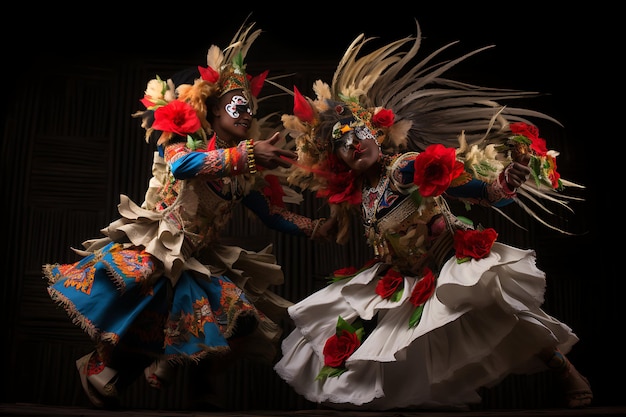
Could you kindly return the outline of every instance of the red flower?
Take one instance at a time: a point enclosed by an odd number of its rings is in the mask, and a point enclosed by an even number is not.
[[[355,267],[351,266],[352,267],[347,267],[336,270],[333,272],[333,276],[336,277],[344,277],[351,276],[357,273],[358,271]]]
[[[435,276],[431,270],[427,266],[424,270],[424,276],[417,283],[413,289],[409,300],[416,307],[421,305],[425,303],[431,296],[434,292],[435,288]]]
[[[249,79],[250,92],[252,96],[257,97],[259,94],[264,84],[266,78],[270,70],[266,70],[260,74]]]
[[[346,360],[360,345],[360,341],[356,333],[344,329],[332,336],[327,340],[323,349],[325,367],[326,366],[334,368],[339,368],[343,366]]]
[[[211,67],[209,66],[205,68],[201,66],[197,66],[202,79],[206,81],[214,84],[215,83],[219,80],[219,73]]]
[[[390,298],[398,289],[403,282],[403,276],[397,271],[393,269],[389,269],[385,275],[378,281],[376,288],[376,293],[383,298],[386,299]]]
[[[393,125],[395,117],[393,111],[388,109],[383,108],[373,115],[372,120],[373,125],[379,127],[389,127]]]
[[[314,117],[314,113],[312,107],[304,96],[300,93],[298,89],[294,85],[294,105],[293,112],[295,116],[299,119],[304,122],[312,122]]]
[[[523,122],[518,122],[510,125],[510,130],[516,135],[526,136],[531,142],[530,148],[534,151],[535,154],[541,156],[545,156],[547,152],[547,148],[545,140],[539,137],[539,131],[537,127],[532,125],[529,125]]]
[[[560,181],[560,175],[557,170],[556,158],[550,155],[546,155],[546,160],[548,177],[554,189],[558,189],[560,186],[559,179]]]
[[[515,134],[524,136],[532,140],[533,139],[538,137],[538,127],[522,122],[516,122],[509,125],[511,131]]]
[[[187,103],[175,100],[166,105],[158,108],[153,115],[155,119],[152,128],[165,132],[171,132],[182,136],[186,136],[197,131],[201,128],[201,123],[194,109]]]
[[[497,237],[497,232],[492,228],[488,228],[483,230],[456,230],[454,236],[454,243],[455,255],[459,263],[471,259],[481,259],[488,256]]]
[[[432,196],[437,196],[443,193],[450,185],[452,181],[463,173],[464,169],[463,163],[456,160],[455,150],[452,148],[447,148],[440,144],[435,144],[429,146],[417,156],[414,162],[414,182],[419,188],[420,194],[425,197]]]

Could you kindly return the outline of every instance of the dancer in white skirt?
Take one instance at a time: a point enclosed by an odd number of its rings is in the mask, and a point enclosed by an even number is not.
[[[367,241],[375,257],[363,267],[338,270],[329,285],[287,309],[296,326],[282,343],[282,359],[274,366],[278,374],[307,399],[330,407],[381,410],[405,408],[465,407],[480,402],[479,388],[493,386],[512,373],[529,374],[552,368],[562,379],[566,406],[576,408],[590,405],[593,395],[589,384],[565,356],[579,340],[570,327],[542,310],[547,277],[536,265],[535,251],[515,248],[498,241],[498,232],[451,213],[452,200],[465,203],[465,207],[486,206],[505,213],[499,208],[514,202],[524,206],[528,214],[552,228],[536,214],[537,209],[524,201],[541,206],[566,202],[565,188],[581,187],[562,179],[556,169],[556,152],[549,150],[532,119],[557,122],[544,114],[499,103],[532,95],[525,92],[478,87],[443,78],[444,72],[474,52],[447,63],[434,64],[430,62],[437,54],[415,61],[421,39],[418,25],[417,36],[404,38],[362,56],[361,52],[369,40],[359,36],[347,50],[334,75],[331,86],[319,80],[313,85],[314,100],[294,89],[294,115],[283,115],[283,123],[298,144],[298,168],[289,180],[328,200],[333,218],[321,227],[335,229],[338,243],[346,243],[352,216],[360,212]]]

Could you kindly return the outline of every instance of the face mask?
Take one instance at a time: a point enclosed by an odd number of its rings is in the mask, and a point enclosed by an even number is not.
[[[242,96],[236,95],[231,98],[230,104],[229,102],[225,107],[226,112],[231,118],[235,119],[239,118],[242,113],[246,112],[252,116],[252,110],[248,104],[248,100]]]
[[[363,126],[356,126],[351,130],[344,134],[339,138],[333,141],[333,148],[338,151],[347,151],[352,148],[359,149],[361,141],[370,139],[375,140],[374,136],[367,127]]]

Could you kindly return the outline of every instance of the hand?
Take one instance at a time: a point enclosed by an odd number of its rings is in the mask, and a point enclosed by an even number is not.
[[[527,166],[530,161],[530,155],[526,154],[523,154],[515,161],[510,164],[505,170],[505,180],[508,186],[513,190],[519,187],[527,181],[530,176],[531,172],[530,168]]]
[[[336,217],[332,217],[327,219],[320,225],[316,229],[312,239],[322,241],[329,241],[334,240],[338,230],[338,223]]]
[[[257,165],[267,169],[273,169],[279,167],[290,167],[293,160],[294,163],[298,156],[295,152],[275,146],[275,144],[280,139],[280,135],[277,131],[272,137],[266,140],[254,142],[254,156]]]

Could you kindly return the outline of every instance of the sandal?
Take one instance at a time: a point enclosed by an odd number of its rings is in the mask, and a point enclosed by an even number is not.
[[[144,374],[149,386],[156,389],[161,389],[169,385],[172,380],[174,375],[175,369],[168,361],[162,360],[155,360],[152,364],[144,369]]]
[[[101,376],[98,374],[90,374],[89,369],[92,358],[95,352],[92,352],[76,360],[76,364],[83,389],[88,398],[93,405],[98,408],[116,408],[119,404],[119,400],[117,390],[115,386],[115,378],[110,378],[106,384],[93,384],[90,380],[90,378]],[[105,368],[101,374],[110,374],[111,368]],[[113,372],[112,377],[116,376]]]

